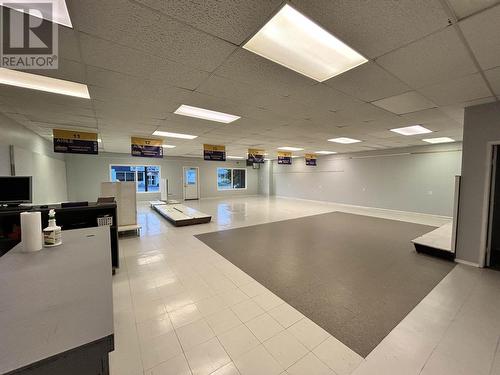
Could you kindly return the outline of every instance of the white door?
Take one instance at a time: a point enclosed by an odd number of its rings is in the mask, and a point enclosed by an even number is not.
[[[184,199],[186,200],[195,199],[199,199],[198,176],[198,167],[184,167]]]

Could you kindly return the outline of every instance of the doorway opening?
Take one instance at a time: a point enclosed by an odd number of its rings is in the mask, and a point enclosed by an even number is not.
[[[488,227],[486,254],[485,264],[488,267],[500,270],[500,149],[499,145],[493,145],[491,163],[489,204]]]
[[[196,200],[200,198],[199,177],[199,167],[183,167],[183,196],[184,200]]]

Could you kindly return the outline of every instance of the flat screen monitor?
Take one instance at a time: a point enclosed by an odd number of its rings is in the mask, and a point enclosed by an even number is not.
[[[32,203],[32,176],[0,176],[0,204],[11,204]]]

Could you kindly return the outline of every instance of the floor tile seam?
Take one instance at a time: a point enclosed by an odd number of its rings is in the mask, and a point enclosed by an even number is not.
[[[464,307],[466,303],[471,297],[473,293],[478,286],[479,280],[476,279],[473,286],[470,289],[466,296],[462,301],[460,305],[457,309],[452,318],[448,323],[446,328],[442,334],[439,340],[433,348],[431,352],[427,357],[419,372],[421,374],[429,362],[436,350],[440,345],[443,341],[447,335],[449,331]],[[435,288],[439,285],[438,283]]]
[[[292,333],[288,331],[288,329],[283,327],[272,315],[270,315],[268,311],[265,311],[257,316],[246,322],[242,322],[245,326],[252,334],[256,338],[260,345],[262,345],[264,349],[279,365],[284,371],[288,370],[291,367],[310,353],[314,355],[313,351],[300,342]],[[308,352],[295,361],[289,366],[285,368],[281,365],[275,356],[269,351],[265,345],[265,343],[269,341],[284,331],[292,335]],[[267,314],[274,320],[275,320],[278,325],[283,328],[283,329],[272,336],[262,341],[258,338],[255,335],[250,328],[245,324],[252,320],[262,316]],[[328,337],[320,343],[322,343],[330,337]],[[324,362],[318,358],[323,364]],[[303,316],[305,317],[300,319],[301,320],[307,317]],[[315,348],[320,345],[319,343]],[[249,350],[256,349],[253,348]],[[329,368],[331,367],[326,366]],[[246,352],[247,353],[250,351]],[[244,353],[239,356],[244,354]]]
[[[174,326],[173,329],[173,331],[176,337],[178,344],[180,348],[185,361],[189,369],[191,374],[193,374],[193,371],[185,353],[184,349],[178,335],[177,330]],[[165,361],[161,363],[164,363],[168,361],[168,360]],[[172,357],[169,359],[173,358],[175,357]]]
[[[488,374],[490,375],[494,375],[493,372],[496,359],[498,356],[500,344],[500,335],[499,335],[494,351],[493,359],[490,365],[490,368]]]

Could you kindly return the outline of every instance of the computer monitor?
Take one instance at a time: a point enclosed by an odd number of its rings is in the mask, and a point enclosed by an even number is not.
[[[32,203],[32,176],[0,176],[0,204],[5,205],[16,205],[24,203]]]

